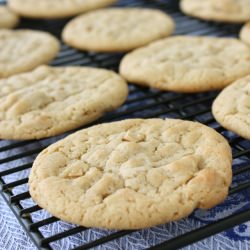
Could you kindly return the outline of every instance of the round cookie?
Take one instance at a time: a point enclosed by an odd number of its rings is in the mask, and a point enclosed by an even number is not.
[[[39,31],[27,30],[18,30],[14,31],[8,30],[0,30],[0,78],[4,78],[16,74],[32,70],[40,65],[49,63],[53,59],[55,58],[59,51],[60,45],[57,39],[48,33]]]
[[[250,22],[249,22],[245,24],[242,28],[240,32],[240,39],[248,45],[250,46]]]
[[[15,12],[22,16],[32,18],[61,18],[68,17],[76,15],[92,10],[108,6],[116,2],[118,0],[59,0],[24,0],[26,1],[20,0],[9,0],[8,3],[9,7]]]
[[[246,139],[250,140],[250,74],[246,77],[240,79],[223,90],[218,96],[215,100],[212,107],[212,112],[216,120],[224,127],[229,130],[230,130]]]
[[[245,22],[250,20],[250,0],[181,0],[180,7],[183,12],[188,15],[202,19],[210,21],[216,21],[234,23],[240,23]]]
[[[69,67],[55,68],[47,66],[41,66],[31,72],[17,75],[9,78],[0,80],[0,139],[11,139],[22,140],[43,138],[56,135],[79,127],[97,119],[104,113],[120,106],[126,99],[128,92],[128,88],[126,82],[118,75],[111,71],[86,67]]]
[[[171,17],[161,11],[152,9],[132,8],[113,8],[111,9],[107,9],[99,10],[85,14],[75,18],[67,24],[63,31],[63,40],[69,45],[78,49],[105,52],[120,52],[132,50],[169,35],[174,31],[174,23]]]
[[[96,227],[114,229],[135,229],[148,227],[179,219],[189,215],[196,208],[208,209],[223,201],[227,195],[232,176],[231,165],[232,159],[230,147],[224,138],[214,130],[199,123],[172,119],[151,119],[147,120],[133,119],[107,124],[103,124],[79,131],[52,145],[40,153],[33,164],[29,180],[29,190],[32,197],[41,207],[49,211],[52,215],[69,222],[82,225],[86,227]]]
[[[250,73],[250,49],[248,46],[236,39],[230,38],[195,37],[185,36],[175,36],[157,41],[145,47],[136,50],[126,55],[122,60],[120,67],[120,74],[129,81],[136,84],[153,87],[163,90],[167,90],[179,92],[197,92],[214,90],[223,88],[237,79],[242,77]]]
[[[19,17],[9,9],[8,8],[4,6],[0,6],[0,29],[4,28],[8,29],[13,28],[17,25],[19,21]]]

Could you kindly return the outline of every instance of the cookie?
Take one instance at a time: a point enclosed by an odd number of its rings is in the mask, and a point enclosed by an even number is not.
[[[165,90],[180,92],[197,92],[214,90],[223,88],[237,79],[250,73],[250,48],[238,40],[230,38],[197,37],[183,36],[177,36],[164,39],[153,43],[145,47],[136,50],[126,55],[123,59],[120,66],[120,71],[121,75],[131,82],[137,84]]]
[[[249,22],[245,24],[242,28],[240,32],[240,39],[248,45],[250,45],[250,22]]]
[[[249,75],[237,81],[223,90],[218,96],[215,100],[212,107],[212,112],[215,118],[222,126],[245,138],[250,140],[250,75]]]
[[[93,227],[113,229],[135,229],[148,227],[179,219],[189,215],[196,208],[208,209],[223,201],[227,195],[232,176],[231,166],[232,160],[230,147],[224,138],[214,130],[199,123],[172,119],[163,120],[159,119],[131,119],[92,127],[79,131],[52,145],[40,153],[33,164],[29,180],[29,190],[32,197],[41,207],[46,209],[53,215],[63,220],[88,227]]]
[[[202,19],[210,21],[216,21],[234,23],[240,23],[245,22],[250,20],[250,0],[194,0],[181,0],[180,7],[183,12],[188,15]]]
[[[140,47],[160,38],[166,37],[172,33],[174,29],[174,23],[171,17],[161,11],[152,9],[132,8],[114,8],[110,9],[105,9],[92,12],[77,17],[68,23],[63,31],[63,39],[68,45],[81,50],[87,50],[105,52],[128,51]]]
[[[13,28],[17,25],[19,21],[19,17],[9,9],[8,8],[4,6],[0,6],[0,29],[4,28],[8,29]]]
[[[9,0],[8,3],[9,7],[15,12],[22,16],[32,18],[61,18],[68,17],[76,15],[92,10],[100,8],[105,7],[114,3],[118,0],[73,0],[75,1],[69,0],[25,0],[26,1],[20,0]]]
[[[126,82],[119,76],[111,71],[85,67],[56,67],[42,66],[31,72],[20,74],[9,78],[0,80],[0,139],[14,139],[18,140],[35,139],[43,138],[56,135],[84,125],[99,118],[103,113],[114,109],[121,105],[125,100],[127,96],[128,90]]]
[[[16,74],[29,71],[35,68],[40,65],[49,63],[56,56],[60,49],[60,45],[56,38],[48,33],[39,31],[27,30],[18,30],[14,31],[8,30],[0,30],[0,78],[4,78]]]

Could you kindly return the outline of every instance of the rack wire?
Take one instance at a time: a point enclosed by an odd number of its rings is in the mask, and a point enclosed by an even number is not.
[[[73,240],[75,235],[85,240],[75,242],[73,249],[86,249],[105,246],[105,244],[114,242],[119,239],[126,241],[129,235],[137,233],[141,231],[99,231],[101,237],[93,239],[86,239],[85,234],[94,230],[62,222],[58,219],[48,214],[31,200],[27,185],[29,172],[33,161],[38,153],[47,146],[73,132],[72,131],[63,135],[37,141],[0,141],[0,194],[4,199],[38,249],[55,249],[62,240],[69,238]],[[212,92],[196,94],[179,94],[171,92],[161,92],[156,90],[129,85],[130,94],[126,103],[119,109],[106,115],[97,121],[85,127],[96,124],[129,118],[144,118],[159,117],[163,118],[170,117],[198,121],[215,129],[227,138],[233,150],[233,183],[230,189],[229,199],[236,197],[243,192],[248,192],[250,185],[249,179],[250,169],[250,142],[226,130],[215,121],[211,113],[211,105],[218,92]],[[197,20],[183,15],[178,8],[178,1],[120,0],[118,6],[135,6],[157,8],[167,12],[174,18],[177,24],[176,34],[237,37],[240,25],[229,25]],[[149,249],[178,249],[186,246],[250,220],[250,211],[249,207],[223,217],[217,221],[205,224],[201,223],[199,228],[188,230],[171,238],[165,229],[166,238],[155,244],[145,244]],[[69,47],[62,43],[60,55],[51,63],[56,66],[79,65],[102,67],[117,71],[119,63],[123,55],[118,53],[114,54],[104,53],[80,52]],[[68,20],[58,20],[54,21],[34,20],[23,19],[18,28],[28,28],[48,31],[60,38],[61,30]],[[59,223],[64,230],[56,232],[50,231],[50,226]]]

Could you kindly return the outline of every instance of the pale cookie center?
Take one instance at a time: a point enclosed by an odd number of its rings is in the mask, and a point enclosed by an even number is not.
[[[118,190],[124,188],[128,188],[145,195],[152,197],[156,194],[166,195],[169,194],[192,179],[196,173],[200,171],[203,162],[200,156],[189,146],[185,145],[190,142],[197,143],[200,137],[199,133],[190,133],[181,135],[176,139],[180,142],[168,142],[164,143],[154,138],[154,135],[150,136],[138,131],[130,131],[120,134],[112,135],[105,140],[101,138],[92,142],[84,142],[85,147],[80,150],[74,147],[71,147],[72,160],[67,163],[63,161],[62,154],[66,156],[66,152],[60,151],[51,155],[54,159],[58,158],[63,162],[58,174],[61,178],[72,181],[76,185],[80,185],[83,193],[87,192],[86,195],[90,194],[97,193],[103,197],[113,193]],[[109,189],[102,189],[103,182],[110,185]],[[104,140],[106,144],[103,146]]]

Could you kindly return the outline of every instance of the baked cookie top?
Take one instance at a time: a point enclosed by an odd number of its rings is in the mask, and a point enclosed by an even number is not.
[[[99,118],[104,112],[112,110],[121,105],[125,100],[127,96],[128,90],[126,82],[119,76],[111,71],[85,67],[70,67],[54,68],[46,66],[42,66],[31,72],[21,74],[5,79],[0,80],[0,139],[13,139],[22,140],[43,138],[59,134],[78,127]]]
[[[99,10],[85,14],[75,18],[67,24],[63,32],[63,40],[71,46],[82,50],[105,51],[128,51],[147,44],[153,41],[170,35],[174,29],[174,22],[170,16],[161,11],[152,9],[132,8],[112,8],[108,9]]]
[[[57,54],[60,48],[60,44],[56,38],[48,33],[39,31],[27,30],[18,30],[14,31],[10,30],[0,30],[0,78],[4,78],[16,74],[32,70],[38,66],[42,64],[46,64],[50,62]]]
[[[190,214],[196,208],[211,208],[224,200],[227,195],[232,176],[231,167],[232,156],[230,147],[224,138],[214,130],[201,124],[187,121],[170,119],[165,120],[159,119],[132,119],[113,123],[94,126],[73,134],[49,147],[40,153],[33,164],[29,180],[29,188],[32,198],[41,206],[60,219],[88,227],[97,227],[113,229],[134,229],[148,227],[179,219]]]
[[[157,41],[147,46],[138,49],[126,55],[123,59],[120,66],[120,73],[124,78],[133,83],[158,88],[162,90],[170,90],[178,92],[195,92],[206,91],[223,88],[237,79],[242,77],[250,73],[250,48],[239,40],[231,38],[200,37],[184,36],[175,36]]]
[[[5,6],[0,6],[0,30],[1,28],[5,28],[7,29],[15,27],[18,23],[19,21],[19,17],[8,8]]]
[[[248,45],[250,46],[250,22],[249,22],[245,24],[242,28],[240,32],[240,39]]]
[[[237,81],[223,90],[218,96],[215,100],[212,107],[212,111],[215,118],[222,126],[228,129],[245,138],[250,140],[250,75]]]
[[[38,0],[40,1],[34,0],[8,0],[8,4],[11,9],[15,12],[22,16],[32,18],[60,18],[72,16],[76,15],[92,10],[100,8],[105,7],[114,3],[118,0]]]
[[[189,15],[206,20],[209,20],[225,22],[240,23],[245,22],[250,20],[250,0],[182,0],[180,4],[181,9],[185,14]]]

